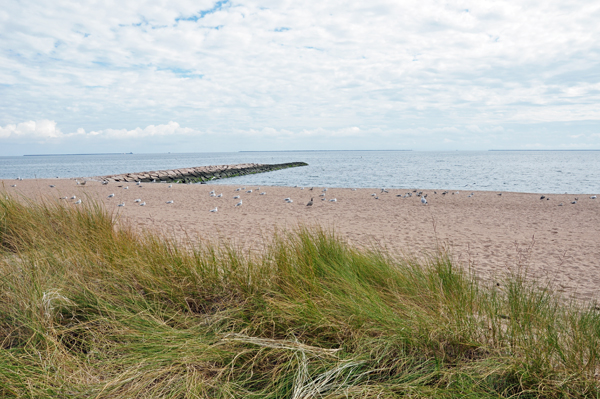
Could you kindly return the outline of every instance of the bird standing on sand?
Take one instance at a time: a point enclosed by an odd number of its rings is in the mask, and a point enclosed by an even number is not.
[[[111,198],[115,196],[115,195],[116,194],[112,193],[108,195],[108,198]]]
[[[331,202],[337,202],[337,199],[335,198],[328,200]]]
[[[82,200],[80,199],[73,204],[81,204],[82,202]]]
[[[238,199],[241,197],[238,195],[236,196],[234,196],[233,199]]]
[[[425,197],[421,197],[421,202],[423,205],[427,205],[427,199],[426,201]]]
[[[145,206],[146,204],[147,203],[144,202],[140,203],[140,206]]]
[[[135,199],[134,202],[137,203],[141,202],[141,199]]]
[[[266,192],[262,192],[258,195],[266,195]]]
[[[172,188],[172,184],[171,183],[168,187],[168,188]]]
[[[172,200],[165,202],[168,204],[172,204],[175,202]]]
[[[76,198],[76,196],[74,196],[70,197],[71,200],[75,200]]]
[[[124,188],[124,189],[128,189],[130,187],[127,186],[125,187]]]
[[[219,198],[223,196],[224,195],[221,193],[216,196]]]
[[[236,207],[243,205],[242,204],[242,200],[239,200],[241,201],[234,206]]]
[[[213,208],[215,209],[210,210],[210,212],[217,212],[218,211],[218,207]]]
[[[594,195],[589,198],[591,199],[597,199],[597,197],[598,196]]]
[[[12,184],[14,185],[11,185],[11,187],[16,187],[16,184]]]
[[[125,205],[124,201],[123,203],[122,203],[117,206],[121,207],[124,207]]]
[[[311,198],[311,199],[307,204],[307,206],[312,206],[313,204],[313,198]]]

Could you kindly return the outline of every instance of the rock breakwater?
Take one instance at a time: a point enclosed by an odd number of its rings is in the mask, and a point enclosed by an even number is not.
[[[90,179],[113,182],[134,182],[138,181],[145,182],[198,183],[214,180],[244,175],[268,172],[295,167],[305,166],[309,165],[304,162],[290,162],[292,163],[272,164],[258,164],[252,163],[229,165],[203,166],[198,167],[131,173],[93,177]]]

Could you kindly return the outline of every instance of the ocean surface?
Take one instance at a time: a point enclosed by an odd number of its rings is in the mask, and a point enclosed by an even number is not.
[[[78,155],[0,157],[0,178],[62,178],[92,176],[199,166],[245,163],[281,163],[297,161],[307,162],[310,166],[215,181],[209,184],[345,187],[367,188],[404,188],[527,192],[536,193],[600,193],[600,151],[463,151],[441,152],[393,151],[300,151],[296,152],[246,152],[222,153]]]

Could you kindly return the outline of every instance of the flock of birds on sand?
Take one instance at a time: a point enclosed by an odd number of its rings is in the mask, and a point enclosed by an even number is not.
[[[422,205],[428,205],[427,194],[416,189],[403,194],[397,194],[396,197],[403,198],[420,197],[420,201]],[[251,189],[246,189],[246,187],[240,187],[233,190],[239,194],[233,195],[233,199],[239,200],[234,207],[240,207],[244,204],[240,194],[244,193],[251,194],[254,192],[259,192],[261,188]],[[327,188],[324,188],[319,196],[322,201],[328,201],[332,203],[337,203],[337,198],[326,199]],[[390,193],[386,188],[381,188],[379,193],[372,193],[371,196],[377,201],[380,195]],[[74,200],[74,204],[80,204],[83,202],[74,195],[70,197],[61,197],[60,200]],[[223,198],[223,193],[216,194],[215,190],[210,190],[209,197]],[[146,206],[146,202],[137,197],[133,202],[140,206]],[[454,195],[460,194],[459,191],[454,192],[444,191],[440,193],[443,197],[449,194]],[[305,206],[312,207],[314,203],[314,196],[310,200]],[[294,201],[289,196],[283,200],[287,203],[293,203]],[[539,200],[550,200],[550,196],[542,195]],[[570,203],[574,205],[580,200],[577,196]],[[142,181],[135,181],[136,187],[142,187]],[[117,187],[128,190],[129,186],[118,185]],[[106,198],[111,199],[115,197],[115,193],[111,193]],[[86,181],[81,182],[75,180],[77,185],[85,185]],[[218,206],[209,211],[214,213],[218,212]],[[120,202],[117,207],[124,207],[126,202]],[[174,200],[168,200],[165,204],[174,204]],[[108,185],[109,181],[102,181],[101,185]],[[468,198],[474,197],[475,193],[471,192],[468,196]],[[591,195],[589,199],[597,199],[597,195]],[[258,193],[262,196],[267,194],[265,191]],[[564,202],[560,202],[557,206],[563,206]],[[22,178],[18,177],[15,179],[22,182]],[[169,184],[167,188],[172,188],[173,184]],[[308,191],[313,191],[315,187],[311,187]],[[433,191],[434,196],[438,194],[437,191]],[[49,185],[50,188],[55,188],[55,185]],[[16,188],[16,183],[10,186]],[[351,191],[356,191],[356,188],[352,188]],[[497,193],[498,196],[502,196],[502,193]],[[300,187],[301,191],[306,188]],[[162,183],[168,183],[163,180]],[[154,179],[153,183],[157,182]],[[293,187],[298,189],[298,186]]]

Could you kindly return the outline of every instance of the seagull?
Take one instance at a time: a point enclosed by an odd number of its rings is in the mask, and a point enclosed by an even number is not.
[[[208,193],[210,194],[215,194],[215,191],[213,190]]]
[[[79,200],[74,203],[75,204],[81,204],[82,202],[80,198]]]
[[[326,192],[327,190],[327,188],[326,188],[322,190],[322,192]]]
[[[216,194],[215,193],[211,193],[210,196],[211,197],[216,197]]]
[[[141,202],[141,199],[135,199],[134,202],[137,203]]]
[[[501,196],[502,196],[502,193],[499,193],[496,195]]]
[[[540,200],[544,200],[546,198],[543,194],[540,198]]]
[[[562,201],[558,206],[563,206],[563,205]]]
[[[240,191],[241,189],[242,188],[238,188],[234,191]]]
[[[153,178],[152,183],[156,183],[156,179],[154,179]]]
[[[11,185],[11,187],[16,187],[16,184],[12,184],[14,185]]]
[[[252,193],[253,190],[247,190],[249,191],[245,191],[248,193]]]
[[[172,204],[175,202],[172,200],[165,202],[168,204]]]
[[[576,201],[572,201],[571,204],[575,204],[578,202]]]
[[[591,199],[597,199],[597,197],[598,196],[594,195],[589,198]]]
[[[147,203],[144,202],[140,203],[140,206],[145,206],[146,204]]]
[[[53,188],[55,187],[55,185],[51,185],[48,187]]]
[[[320,200],[325,201],[326,201],[326,198],[323,198]]]
[[[235,205],[235,207],[241,206],[242,205],[242,201],[240,198],[240,202]]]
[[[285,202],[289,203],[293,203],[293,200],[289,199],[289,200]]]
[[[217,212],[218,211],[218,207],[213,208],[215,209],[210,210],[210,212]]]
[[[238,199],[241,197],[238,195],[236,196],[234,196],[233,199]]]
[[[266,195],[266,192],[262,192],[258,195]]]
[[[312,206],[313,204],[313,198],[311,198],[311,199],[307,204],[307,206]]]
[[[358,191],[356,190],[358,189],[355,188],[351,189],[351,191]]]
[[[172,184],[171,183],[168,187],[168,188],[172,188]]]
[[[331,202],[337,202],[337,199],[335,198],[333,199],[328,200]]]
[[[60,197],[61,200],[65,200],[68,198],[66,197]]]
[[[421,197],[421,202],[423,205],[427,205],[427,199],[426,201],[425,197]]]
[[[286,202],[290,200],[289,196],[288,198],[285,198],[284,201],[286,201]]]
[[[223,196],[223,194],[221,193],[216,196],[219,197],[219,198]]]
[[[325,197],[325,194],[323,193],[318,196],[322,197]]]
[[[136,184],[136,185],[140,186],[141,185],[141,181],[137,181]]]
[[[116,194],[112,193],[108,195],[108,198],[111,198],[115,196],[115,195]]]
[[[313,188],[312,186],[309,190],[309,191],[313,191],[314,186]]]
[[[72,200],[76,199],[76,196],[73,196],[69,198]]]
[[[124,189],[128,189],[130,187],[127,186],[125,187],[124,188]]]
[[[124,207],[125,205],[124,201],[123,203],[117,205],[120,207]]]
[[[371,196],[376,196],[376,193],[372,193]]]

